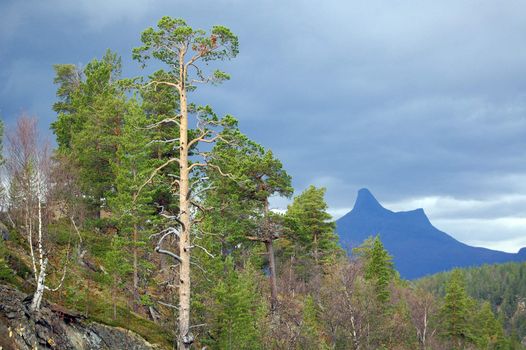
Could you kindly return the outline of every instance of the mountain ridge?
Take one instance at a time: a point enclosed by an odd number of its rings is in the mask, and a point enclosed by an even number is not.
[[[336,221],[337,230],[342,246],[349,249],[358,246],[368,237],[379,234],[385,247],[393,257],[396,268],[404,278],[413,279],[459,267],[478,266],[487,263],[496,263],[526,260],[526,247],[522,248],[518,253],[514,254],[478,247],[470,246],[457,240],[448,234],[436,228],[431,222],[422,208],[406,211],[395,212],[383,207],[368,189],[363,188],[358,191],[358,195],[352,210]]]

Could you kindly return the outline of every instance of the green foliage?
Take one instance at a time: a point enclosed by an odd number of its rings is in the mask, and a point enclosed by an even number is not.
[[[378,301],[385,304],[390,298],[390,292],[389,285],[396,273],[392,259],[392,258],[384,247],[379,236],[372,238],[370,238],[359,248],[354,252],[363,257],[365,261],[364,275],[365,279],[370,281],[374,284],[375,295]]]
[[[191,48],[195,55],[199,55],[203,61],[221,60],[233,58],[238,54],[238,39],[228,28],[221,26],[214,26],[208,35],[204,30],[194,29],[187,25],[185,21],[181,19],[176,19],[166,16],[161,18],[157,25],[157,30],[149,28],[142,33],[141,39],[143,46],[133,49],[133,58],[141,62],[144,67],[146,61],[153,57],[175,68],[179,66],[179,57],[174,54],[173,47],[183,44],[187,44]],[[214,76],[222,80],[228,77],[223,73],[215,73]]]
[[[519,349],[518,338],[526,334],[526,312],[520,309],[526,295],[526,265],[512,265],[506,268],[484,267],[476,273],[466,272],[467,290],[459,272],[436,277],[427,287],[436,289],[443,299],[414,291],[408,283],[398,278],[390,256],[377,235],[355,251],[359,259],[344,260],[324,198],[325,189],[311,186],[293,200],[285,215],[273,214],[268,204],[272,195],[289,197],[292,193],[291,178],[275,155],[240,132],[236,118],[228,115],[220,119],[209,106],[199,106],[189,103],[188,112],[197,116],[196,129],[188,131],[190,163],[203,155],[207,164],[196,164],[190,173],[193,223],[191,230],[192,273],[192,330],[197,336],[195,346],[216,349],[361,349],[414,349],[421,340],[424,319],[427,327],[427,348],[475,347],[482,349]],[[157,211],[179,213],[176,182],[179,175],[179,117],[183,112],[179,100],[200,83],[217,84],[230,78],[228,74],[219,70],[206,71],[209,61],[229,59],[238,55],[238,39],[227,27],[215,26],[208,32],[192,28],[183,20],[163,16],[155,28],[146,29],[141,36],[142,46],[133,50],[133,57],[144,66],[152,58],[160,60],[165,69],[152,72],[138,90],[139,78],[120,80],[121,60],[110,50],[100,59],[93,59],[82,71],[74,65],[56,65],[57,102],[52,106],[58,117],[52,125],[58,143],[58,156],[66,158],[79,173],[78,180],[81,191],[73,200],[87,199],[95,210],[108,209],[109,218],[84,220],[77,214],[82,232],[82,245],[62,222],[47,227],[52,248],[63,251],[66,244],[78,245],[78,259],[71,264],[62,294],[56,300],[85,313],[90,319],[131,329],[167,348],[173,335],[173,311],[157,301],[176,303],[177,274],[173,274],[174,268],[146,250],[152,229],[163,226]],[[0,240],[0,280],[16,283],[31,275],[28,265],[13,251],[8,253]],[[276,239],[278,270],[265,266]],[[276,291],[268,304],[269,275],[276,278]],[[14,235],[9,244],[27,250],[26,240]],[[198,147],[198,137],[217,140],[213,147]],[[469,295],[492,302],[478,305]],[[503,322],[508,333],[515,334],[511,340],[504,334]],[[206,214],[193,212],[198,205]],[[15,194],[20,192],[15,184],[10,189]],[[157,324],[147,321],[146,316],[156,319]],[[165,245],[176,243],[168,238]]]
[[[96,230],[98,231],[92,230],[87,230],[82,233],[85,242],[84,243],[89,249],[90,254],[94,257],[99,259],[103,259],[106,254],[111,248],[111,243],[112,237],[107,234],[100,234],[100,232],[107,232],[109,231]]]
[[[144,186],[156,161],[150,157],[147,135],[144,130],[148,122],[136,101],[130,100],[127,104],[127,109],[123,119],[123,124],[120,135],[117,141],[117,151],[111,165],[115,178],[112,192],[108,194],[108,205],[115,217],[120,231],[125,234],[131,234],[134,227],[143,226],[145,221],[154,213],[151,204],[153,193],[151,186]]]
[[[11,269],[9,265],[7,260],[8,258],[8,252],[3,241],[4,240],[0,238],[0,280],[10,283],[14,284],[16,280],[14,271]]]
[[[458,347],[463,346],[467,342],[474,342],[473,328],[470,319],[474,305],[474,301],[468,296],[465,290],[465,282],[461,271],[457,269],[452,272],[451,277],[446,286],[446,293],[441,311],[442,319],[442,335],[447,338],[452,339]]]
[[[289,255],[294,255],[300,258],[305,255],[315,260],[316,263],[321,262],[325,263],[334,261],[335,257],[342,254],[337,242],[338,238],[335,232],[335,223],[331,221],[332,217],[327,211],[328,206],[324,200],[325,188],[318,188],[311,186],[294,199],[293,203],[289,205],[285,215],[286,233],[285,238],[289,242],[285,243]]]
[[[267,150],[241,133],[237,128],[237,122],[231,116],[227,121],[229,125],[222,134],[223,140],[218,141],[211,155],[211,163],[216,166],[221,168],[225,174],[231,174],[230,178],[236,182],[243,194],[247,199],[262,202],[266,202],[271,195],[290,196],[293,191],[291,184],[291,178],[283,168],[281,161],[274,156],[272,150]]]
[[[292,192],[290,176],[285,172],[280,161],[274,157],[272,153],[239,132],[236,126],[237,122],[231,116],[225,121],[226,127],[222,134],[222,140],[218,141],[209,156],[209,163],[213,165],[205,172],[209,183],[203,184],[204,188],[210,188],[205,192],[204,206],[210,209],[203,218],[202,229],[214,235],[212,245],[218,254],[225,255],[242,253],[234,248],[247,243],[246,238],[264,233],[259,230],[270,195],[283,195],[288,196]]]
[[[71,157],[77,165],[82,189],[84,193],[97,210],[106,192],[111,190],[114,179],[114,175],[111,168],[111,163],[115,158],[124,115],[126,111],[125,96],[117,81],[120,75],[121,67],[121,59],[115,54],[108,50],[101,60],[92,60],[85,68],[81,74],[75,66],[69,65],[55,65],[56,74],[55,83],[59,85],[57,92],[59,100],[54,106],[54,110],[58,113],[56,122],[52,123],[51,127],[56,136],[59,147],[58,151]]]
[[[50,125],[56,136],[56,140],[60,150],[64,151],[72,147],[71,140],[74,134],[82,130],[83,119],[77,117],[76,113],[81,84],[82,74],[76,66],[71,64],[58,64],[53,66],[55,71],[54,83],[58,85],[57,94],[59,101],[53,104],[53,109],[58,115],[57,120]]]
[[[48,234],[50,240],[55,244],[59,246],[65,246],[69,245],[76,244],[78,240],[77,236],[73,233],[72,229],[69,224],[67,224],[64,222],[58,222],[49,225]]]
[[[478,267],[460,270],[463,275],[466,282],[466,291],[469,296],[478,300],[484,300],[489,301],[493,311],[497,310],[505,329],[507,335],[511,335],[514,341],[521,339],[526,336],[526,312],[522,311],[521,301],[526,299],[526,263],[508,263],[504,264],[485,265]],[[451,272],[437,274],[417,281],[421,286],[441,296],[445,296],[445,287],[451,275]]]
[[[312,296],[308,295],[305,299],[303,304],[302,321],[300,332],[301,339],[298,346],[302,349],[316,350],[321,349],[330,349],[330,347],[325,341],[323,331],[323,326],[320,320],[320,310]]]
[[[475,342],[480,349],[507,349],[508,345],[508,341],[505,337],[502,324],[497,320],[491,308],[490,303],[486,301],[479,307],[474,320],[476,326],[474,329],[475,337]]]
[[[257,290],[257,285],[254,276],[256,273],[250,266],[240,272],[234,268],[233,260],[229,257],[224,263],[224,268],[223,277],[213,289],[212,293],[213,297],[213,303],[211,307],[211,319],[209,344],[212,348],[223,349],[263,349],[262,338],[259,324],[265,312],[265,306],[262,301]]]
[[[111,284],[115,287],[119,287],[125,278],[133,270],[129,261],[129,254],[126,248],[130,245],[129,240],[123,237],[116,235],[111,238],[110,249],[106,253],[104,257],[104,265],[109,275]]]

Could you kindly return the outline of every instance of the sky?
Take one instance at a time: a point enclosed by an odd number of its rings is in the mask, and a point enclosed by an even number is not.
[[[42,132],[52,138],[48,127],[55,117],[51,107],[55,99],[53,63],[72,63],[82,66],[111,48],[123,57],[123,76],[146,75],[131,58],[131,49],[140,45],[140,33],[166,15],[183,18],[192,26],[207,29],[218,24],[228,26],[240,39],[240,55],[231,61],[216,65],[231,74],[232,79],[220,86],[201,88],[190,97],[198,103],[209,104],[220,114],[231,114],[239,120],[242,131],[275,153],[292,177],[297,194],[310,185],[325,186],[331,214],[336,218],[351,210],[359,188],[368,187],[384,206],[393,210],[408,210],[423,207],[435,226],[468,244],[513,252],[526,245],[526,7],[525,1],[426,0],[312,1],[286,0],[249,1],[233,0],[195,1],[161,0],[48,0],[1,1],[0,8],[0,115],[9,127],[21,112],[39,117]],[[287,200],[275,199],[272,204],[278,209],[286,208]]]

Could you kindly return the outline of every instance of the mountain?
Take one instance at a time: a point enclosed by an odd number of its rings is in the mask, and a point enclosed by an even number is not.
[[[516,254],[469,246],[456,240],[446,233],[439,230],[433,226],[422,209],[403,212],[393,212],[383,207],[367,189],[360,189],[354,207],[351,211],[336,221],[338,232],[342,246],[347,249],[355,247],[359,245],[370,236],[379,234],[384,245],[392,256],[397,269],[403,278],[412,279],[458,267],[476,266],[488,263],[498,263],[516,261],[526,261],[526,248],[523,248]]]

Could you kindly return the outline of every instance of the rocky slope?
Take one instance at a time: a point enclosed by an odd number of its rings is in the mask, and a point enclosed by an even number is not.
[[[76,349],[85,350],[114,349],[147,350],[160,348],[151,344],[133,332],[121,328],[111,327],[98,323],[85,320],[82,316],[66,310],[59,306],[44,302],[40,311],[32,316],[27,309],[31,299],[23,293],[7,285],[0,285],[0,349],[4,350],[9,349],[25,350],[42,349],[58,349],[63,350]]]

